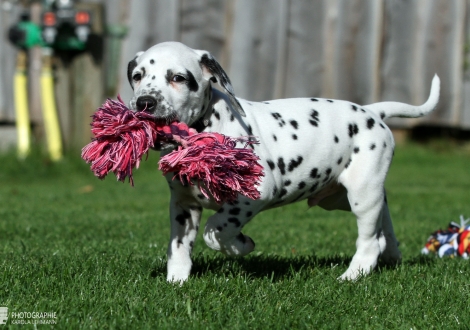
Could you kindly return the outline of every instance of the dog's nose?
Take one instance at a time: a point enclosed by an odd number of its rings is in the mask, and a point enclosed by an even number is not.
[[[137,111],[153,112],[154,111],[157,104],[157,100],[153,97],[148,95],[144,96],[140,96],[136,101],[136,105]]]

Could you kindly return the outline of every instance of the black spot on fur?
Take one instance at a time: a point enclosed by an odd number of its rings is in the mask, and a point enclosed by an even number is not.
[[[273,197],[275,197],[278,191],[277,187],[275,185],[273,188]]]
[[[150,62],[150,64],[154,64],[155,63],[154,59],[151,59]]]
[[[166,74],[165,77],[165,78],[167,82],[167,84],[169,84],[173,76],[173,71],[169,69],[168,69]]]
[[[156,77],[154,76],[152,76],[152,80],[155,80]]]
[[[248,125],[248,129],[247,127],[248,133],[249,135],[253,135],[253,133],[251,125]]]
[[[252,216],[252,212],[250,211],[249,210],[246,214],[246,218],[247,216],[248,218]]]
[[[310,177],[314,179],[318,177],[318,170],[317,168],[313,168],[310,173]]]
[[[239,222],[238,218],[232,217],[227,219],[229,221],[227,222],[233,223],[236,227],[240,227],[241,225],[240,220]]]
[[[220,115],[218,111],[214,110],[214,115],[217,120],[220,120]]]
[[[331,173],[332,171],[332,169],[331,168],[328,168],[325,172],[328,177]]]
[[[354,149],[354,153],[358,153],[360,151],[359,147],[355,147]]]
[[[343,159],[341,156],[337,161],[337,164],[340,165],[342,163]]]
[[[383,145],[384,148],[388,147],[387,146],[386,142],[384,142]]]
[[[327,102],[332,103],[335,101],[328,99]]]
[[[269,104],[271,103],[264,101],[266,102],[262,102],[265,104]]]
[[[235,119],[233,114],[231,114],[230,119],[231,122],[235,121],[233,120]]]
[[[380,113],[380,118],[383,119],[385,118],[385,113],[383,112]]]
[[[357,111],[357,106],[353,105],[352,104],[352,109],[355,111]]]
[[[370,149],[370,150],[374,150],[376,147],[376,145],[375,144],[371,144]]]
[[[244,244],[245,242],[246,244],[246,237],[241,233],[240,233],[236,236],[237,240],[238,240]]]
[[[292,125],[294,129],[298,129],[298,122],[294,120],[291,120],[290,123]]]
[[[216,212],[221,213],[225,212],[224,211],[224,208],[222,207]]]
[[[205,199],[205,196],[203,194],[199,194],[196,196],[200,199]]]
[[[274,162],[270,160],[267,160],[268,165],[272,171],[273,169],[274,171],[275,166]]]
[[[374,127],[375,121],[373,118],[369,118],[368,120],[367,118],[367,127],[368,129],[372,129]]]
[[[279,198],[281,198],[287,194],[287,190],[284,188],[282,189],[281,190],[279,196]]]
[[[277,139],[276,135],[273,135],[274,142],[275,141],[277,141]]]
[[[271,114],[274,118],[275,119],[277,120],[283,117],[278,113],[271,113]]]
[[[279,169],[280,170],[282,175],[284,175],[286,173],[285,168],[286,166],[282,157],[281,156],[278,160],[277,165]]]
[[[320,122],[318,115],[319,117],[319,112],[313,109],[310,115],[310,118],[309,123],[314,126],[317,127],[318,127],[318,123]]]
[[[337,143],[339,142],[339,139],[335,134],[334,138],[334,142]]]
[[[318,186],[318,182],[316,182],[309,190],[309,192],[313,193],[317,188]]]
[[[199,86],[194,76],[191,71],[187,70],[186,72],[187,78],[187,85],[190,91],[196,92],[199,88]]]
[[[175,218],[176,221],[182,226],[184,226],[186,222],[186,219],[190,217],[190,216],[189,212],[184,211],[182,214],[178,214]]]
[[[239,208],[234,208],[229,210],[229,214],[234,215],[239,215],[241,209]]]
[[[216,229],[220,232],[224,229],[220,226],[217,226]]]
[[[345,168],[348,168],[352,160],[351,157],[345,165]]]
[[[297,135],[293,134],[292,136],[293,140],[297,140],[298,139]]]
[[[132,76],[133,70],[136,68],[137,64],[136,57],[128,63],[127,74],[128,80],[131,86],[132,86],[132,81],[133,83]]]
[[[284,183],[284,186],[288,186],[292,183],[291,182],[290,180],[286,180]]]
[[[250,205],[250,203],[251,202],[247,201],[243,204],[248,205]]]
[[[315,98],[311,98],[311,101],[316,102],[320,101],[319,100]]]
[[[304,157],[298,156],[296,160],[292,159],[289,163],[288,167],[288,171],[291,172],[302,163]]]
[[[379,126],[384,129],[385,129],[385,126],[381,123],[380,122]]]
[[[356,124],[349,124],[348,129],[348,133],[351,138],[359,132],[358,127]]]
[[[303,181],[301,181],[298,185],[298,189],[303,189],[306,185],[307,184]]]

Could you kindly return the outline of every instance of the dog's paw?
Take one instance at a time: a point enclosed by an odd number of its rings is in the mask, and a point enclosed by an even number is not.
[[[189,258],[181,258],[181,260],[177,260],[176,261],[174,257],[169,259],[167,265],[167,282],[179,283],[181,284],[186,281],[189,277],[192,264],[191,260]]]
[[[349,269],[339,277],[336,279],[341,282],[346,281],[350,281],[352,282],[356,281],[362,277],[366,276],[370,271],[366,273],[363,271],[358,269],[354,270],[351,270]]]
[[[252,252],[255,248],[255,243],[250,237],[241,233],[232,240],[223,244],[222,248],[220,251],[226,255],[231,256],[237,256],[241,257],[246,255]]]
[[[244,256],[248,254],[253,251],[255,247],[255,243],[250,237],[243,234],[239,232],[237,236],[220,235],[216,235],[214,231],[206,230],[204,235],[204,239],[208,247],[221,252],[229,256]]]
[[[172,274],[173,275],[168,274],[167,277],[167,282],[171,283],[178,284],[181,286],[182,286],[184,282],[188,280],[188,277],[184,277]]]
[[[355,281],[362,277],[367,275],[371,273],[376,266],[378,262],[378,255],[374,253],[364,254],[363,255],[356,253],[351,262],[346,272],[341,275],[337,280],[344,281]]]

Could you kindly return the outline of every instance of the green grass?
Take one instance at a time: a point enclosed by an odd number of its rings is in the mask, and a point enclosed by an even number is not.
[[[431,148],[412,144],[398,148],[386,184],[392,217],[403,256],[402,266],[389,268],[379,267],[373,274],[354,283],[340,283],[335,279],[345,270],[355,250],[356,224],[352,213],[329,212],[316,208],[308,209],[305,202],[263,212],[243,230],[257,242],[256,251],[242,259],[228,258],[206,247],[200,236],[195,244],[193,275],[182,287],[166,283],[166,248],[169,236],[168,204],[169,193],[165,182],[156,168],[157,155],[153,153],[135,174],[135,188],[115,181],[114,175],[103,181],[97,180],[82,161],[72,156],[54,165],[37,155],[19,163],[12,154],[0,156],[0,306],[7,306],[10,312],[57,312],[57,328],[109,329],[288,329],[292,328],[415,329],[461,329],[469,327],[470,264],[468,260],[421,257],[420,251],[430,232],[447,225],[448,221],[458,221],[460,214],[470,217],[470,151],[440,141]],[[10,328],[26,328],[9,324]],[[205,219],[211,212],[205,211]]]

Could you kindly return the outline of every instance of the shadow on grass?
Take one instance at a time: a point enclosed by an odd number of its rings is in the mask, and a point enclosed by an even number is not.
[[[312,269],[323,269],[341,266],[346,266],[351,262],[351,257],[339,256],[324,257],[308,256],[292,256],[286,257],[274,255],[262,255],[258,256],[251,256],[243,258],[231,258],[219,256],[214,258],[210,258],[202,256],[195,258],[192,271],[193,276],[198,277],[202,277],[209,273],[228,274],[242,274],[256,278],[269,278],[273,281],[275,281],[293,277],[305,270]]]
[[[435,264],[437,259],[436,258],[434,255],[418,255],[404,262],[405,265],[415,266],[416,265],[430,265]]]
[[[193,257],[193,267],[190,276],[199,278],[207,276],[209,274],[222,274],[235,276],[244,275],[254,278],[268,278],[275,281],[283,280],[294,277],[306,270],[321,269],[330,269],[336,267],[340,267],[347,268],[352,258],[351,256],[340,256],[336,255],[324,257],[311,256],[307,255],[297,256],[286,256],[270,255],[250,256],[239,258],[233,258],[222,256],[216,256],[201,255]],[[403,262],[403,264],[408,266],[421,265],[431,265],[435,263],[436,259],[429,256],[419,255]],[[151,270],[150,277],[156,277],[163,273],[166,273],[166,264],[162,264]],[[385,264],[379,261],[378,268],[374,271],[381,270],[392,270],[396,268],[396,265]]]

